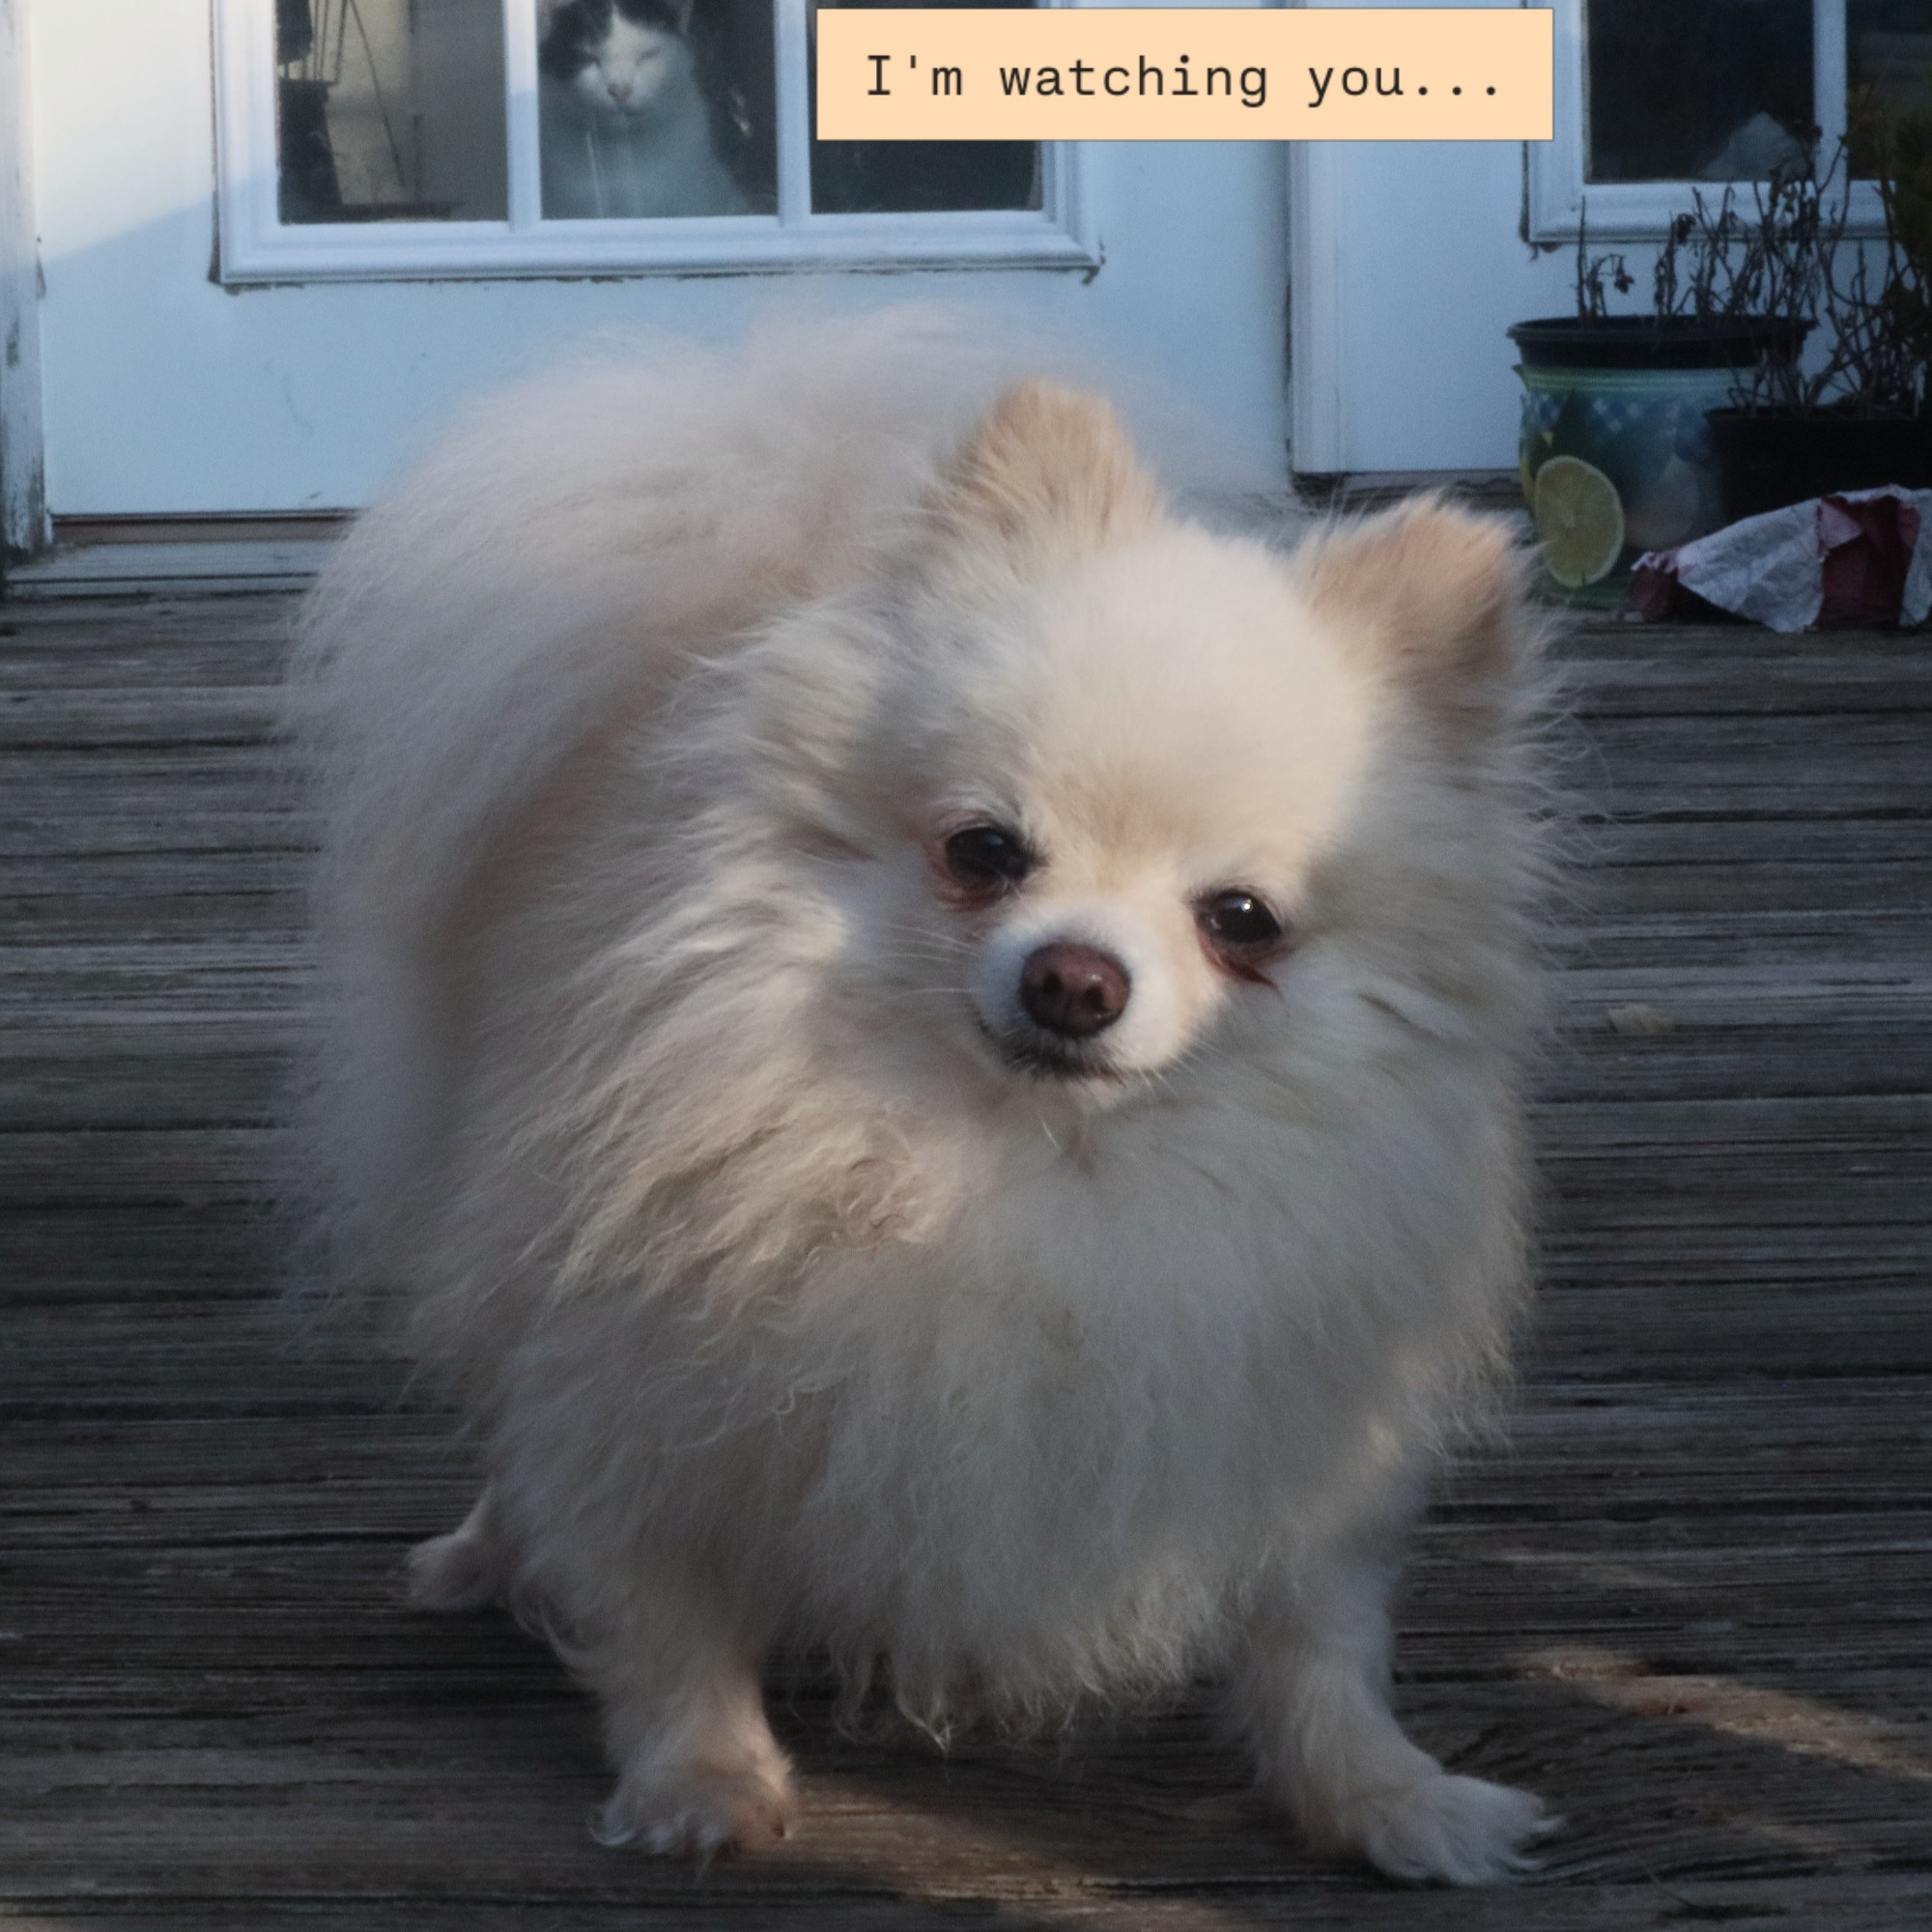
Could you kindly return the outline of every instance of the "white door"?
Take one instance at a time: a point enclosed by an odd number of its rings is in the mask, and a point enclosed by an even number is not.
[[[1284,156],[1268,143],[816,148],[810,138],[808,0],[13,0],[28,17],[39,236],[44,289],[40,313],[47,506],[53,515],[296,511],[353,506],[465,396],[554,359],[582,336],[643,325],[722,337],[744,327],[791,270],[823,269],[821,300],[857,309],[911,296],[966,292],[1100,335],[1167,382],[1217,432],[1216,484],[1265,490],[1286,477]],[[625,118],[648,95],[653,116]]]
[[[1659,244],[1674,215],[1735,182],[1748,209],[1751,184],[1799,152],[1806,124],[1821,128],[1827,156],[1846,123],[1847,88],[1869,88],[1893,111],[1922,102],[1932,63],[1932,0],[1544,0],[1554,11],[1554,140],[1542,143],[1308,143],[1292,151],[1293,440],[1295,470],[1306,473],[1514,469],[1521,401],[1506,328],[1514,322],[1574,310],[1577,222],[1586,206],[1592,253],[1622,252],[1633,283],[1614,305],[1647,312]],[[1854,232],[1876,233],[1881,220],[1876,192],[1864,184],[1854,190]],[[1520,0],[1400,0],[1403,5],[1517,6]],[[1385,4],[1385,0],[1303,0],[1308,6]]]

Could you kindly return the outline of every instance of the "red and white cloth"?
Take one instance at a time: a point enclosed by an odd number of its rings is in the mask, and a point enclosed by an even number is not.
[[[1693,614],[1701,602],[1782,632],[1837,627],[1917,626],[1932,611],[1932,493],[1887,486],[1814,498],[1747,519],[1672,550],[1647,553],[1637,560],[1630,591],[1631,602],[1649,619]]]

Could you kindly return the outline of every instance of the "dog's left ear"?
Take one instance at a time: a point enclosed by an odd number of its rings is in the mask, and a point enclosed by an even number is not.
[[[1106,400],[1096,395],[1036,380],[1019,384],[1003,393],[967,440],[933,506],[941,528],[955,536],[997,540],[1004,548],[1038,553],[1109,547],[1153,527],[1161,516],[1161,497]]]
[[[1394,676],[1425,697],[1460,710],[1502,701],[1540,653],[1541,632],[1527,602],[1528,556],[1503,519],[1458,510],[1434,497],[1424,497],[1313,539],[1295,559],[1304,591],[1318,611],[1336,620],[1343,634],[1365,637]]]

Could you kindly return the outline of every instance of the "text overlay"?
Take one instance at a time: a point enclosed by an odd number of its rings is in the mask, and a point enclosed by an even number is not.
[[[1204,139],[1548,140],[1552,115],[1552,14],[1543,10],[1373,8],[1281,12],[1233,9],[821,9],[817,20],[817,133],[822,139],[906,140]]]

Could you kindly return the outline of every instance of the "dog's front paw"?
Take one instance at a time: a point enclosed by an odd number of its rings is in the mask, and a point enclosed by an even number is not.
[[[419,1543],[410,1550],[408,1560],[408,1600],[414,1608],[442,1613],[457,1613],[480,1608],[506,1593],[508,1579],[501,1554],[493,1540],[466,1525],[456,1531]]]
[[[1526,1849],[1560,1824],[1532,1794],[1488,1781],[1438,1772],[1411,1782],[1359,1793],[1335,1808],[1313,1835],[1330,1848],[1357,1851],[1387,1875],[1409,1881],[1468,1885],[1496,1881],[1534,1867]]]
[[[609,1846],[635,1846],[657,1855],[685,1854],[706,1859],[723,1850],[766,1850],[790,1834],[796,1823],[796,1805],[788,1767],[775,1747],[769,1755],[735,1764],[667,1764],[649,1756],[626,1768],[612,1795],[593,1819],[592,1833],[599,1843]]]

